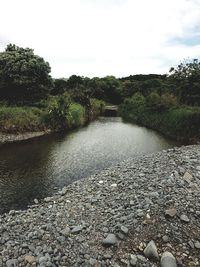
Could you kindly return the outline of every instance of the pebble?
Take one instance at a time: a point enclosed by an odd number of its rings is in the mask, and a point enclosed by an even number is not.
[[[102,241],[102,243],[104,246],[108,246],[115,245],[117,243],[117,239],[115,235],[116,234],[111,234],[113,233],[109,234],[108,234],[106,238]]]
[[[183,214],[180,216],[180,220],[186,223],[189,223],[190,220],[187,215]]]
[[[155,260],[159,260],[159,256],[158,254],[156,245],[154,241],[152,239],[148,244],[144,250],[144,253],[147,258]]]
[[[164,252],[162,255],[160,264],[161,266],[162,267],[177,267],[176,259],[175,258],[172,254],[173,253],[168,252]]]
[[[176,267],[176,261],[184,266],[200,266],[200,258],[199,253],[200,245],[198,233],[200,226],[200,172],[197,167],[200,161],[200,146],[195,145],[171,149],[148,155],[144,155],[127,160],[90,177],[82,179],[67,186],[53,195],[39,201],[33,201],[37,205],[30,206],[27,210],[17,211],[13,210],[6,214],[0,215],[0,267],[14,267],[18,266],[41,267],[47,266],[52,267],[60,266],[81,267],[120,267],[124,266],[149,267],[156,267],[154,261],[159,259],[158,248],[162,256],[161,261],[161,267]],[[188,183],[185,179],[184,175],[193,182]],[[164,253],[169,249],[174,255]],[[139,250],[144,255],[136,254]]]
[[[165,210],[165,215],[171,217],[172,219],[175,215],[176,217],[177,211],[175,208],[170,208],[172,209]]]

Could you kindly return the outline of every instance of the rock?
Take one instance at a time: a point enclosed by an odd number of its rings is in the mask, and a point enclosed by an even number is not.
[[[191,248],[194,249],[194,243],[190,240],[188,243]]]
[[[69,227],[65,227],[61,232],[61,234],[65,236],[66,237],[68,237],[70,233],[70,228]]]
[[[169,237],[165,235],[162,237],[163,242],[167,243],[168,241],[169,243]]]
[[[123,234],[128,234],[128,230],[129,231],[127,227],[123,226],[122,225],[120,229]]]
[[[83,226],[74,226],[72,230],[71,231],[72,234],[77,234],[81,232],[83,228],[81,227]]]
[[[190,220],[187,215],[182,214],[180,217],[180,220],[186,223],[189,223]]]
[[[136,255],[131,255],[130,258],[130,265],[132,266],[136,266],[137,264],[137,262],[138,260]]]
[[[10,259],[6,261],[6,266],[9,267],[18,267],[18,260],[16,259]]]
[[[193,178],[191,174],[189,172],[185,172],[184,176],[183,177],[183,178],[186,182],[190,184]]]
[[[34,203],[36,204],[40,204],[39,203],[38,199],[34,199]]]
[[[157,250],[157,248],[154,241],[152,239],[148,244],[144,250],[144,253],[147,258],[155,260],[159,260],[159,256]]]
[[[162,255],[160,264],[161,266],[162,267],[177,267],[177,265],[175,257],[169,252],[164,252]]]
[[[115,235],[113,234],[108,234],[106,238],[102,241],[102,243],[104,246],[108,246],[115,245],[117,243],[117,239]]]
[[[170,208],[172,209],[165,210],[165,214],[167,217],[171,217],[172,218],[176,216],[177,212],[178,211],[174,208]]]
[[[200,242],[198,241],[196,241],[194,245],[196,247],[194,248],[200,249]]]
[[[32,264],[33,263],[36,261],[35,257],[30,255],[26,255],[24,259],[26,263]]]

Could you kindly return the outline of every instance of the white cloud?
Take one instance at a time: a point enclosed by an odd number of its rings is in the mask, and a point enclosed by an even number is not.
[[[192,38],[200,33],[200,1],[194,0],[86,0],[61,0],[57,1],[53,0],[1,0],[0,33],[0,50],[3,50],[5,43],[11,42],[21,46],[34,48],[35,52],[49,61],[52,68],[52,75],[55,77],[67,77],[73,74],[77,74],[87,76],[103,76],[107,75],[124,76],[137,73],[160,73],[167,72],[172,65],[176,65],[181,60],[188,57],[199,57],[199,45],[195,45],[184,44],[184,38]],[[181,40],[174,43],[174,39]]]

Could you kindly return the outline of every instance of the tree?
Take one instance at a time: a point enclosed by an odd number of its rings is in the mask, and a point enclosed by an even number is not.
[[[5,50],[5,51],[0,53],[0,98],[16,103],[20,102],[23,103],[29,102],[34,102],[41,99],[46,97],[52,88],[53,83],[50,74],[51,69],[48,63],[44,61],[44,59],[34,54],[33,50],[29,48],[22,48],[17,46],[13,44],[9,44]]]
[[[51,94],[54,95],[59,95],[65,93],[67,90],[68,92],[68,84],[67,79],[63,78],[58,78],[60,79],[54,79],[54,87],[51,91]]]
[[[170,70],[170,74],[169,78],[173,81],[177,89],[176,88],[175,92],[181,102],[185,104],[192,105],[200,105],[200,62],[196,59],[191,60],[186,60],[178,65],[176,68],[171,68]]]

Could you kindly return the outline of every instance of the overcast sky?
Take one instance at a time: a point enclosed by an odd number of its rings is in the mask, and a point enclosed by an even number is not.
[[[19,46],[33,48],[36,54],[41,56],[50,63],[53,77],[68,77],[73,74],[90,77],[112,75],[119,77],[142,73],[167,73],[171,66],[175,66],[182,60],[186,58],[200,58],[200,0],[0,0],[0,51],[3,51],[8,43],[13,43]]]

